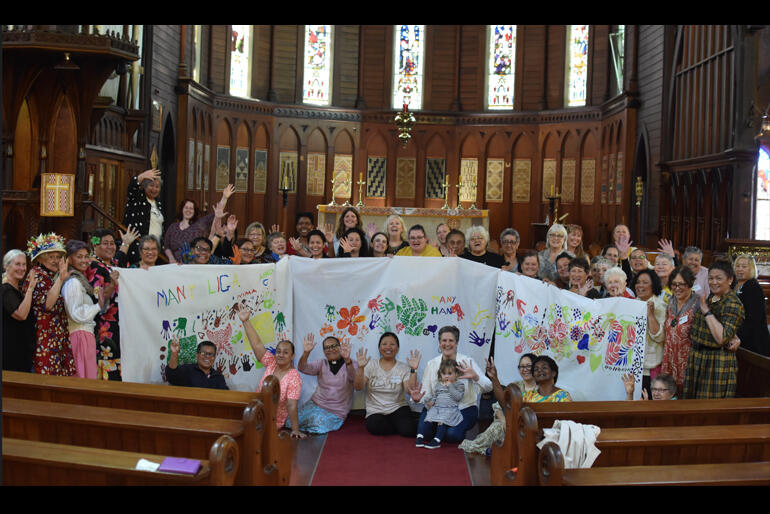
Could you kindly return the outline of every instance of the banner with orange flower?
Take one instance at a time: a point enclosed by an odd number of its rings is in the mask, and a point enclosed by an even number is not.
[[[592,300],[534,279],[512,273],[501,272],[497,289],[497,307],[495,353],[495,362],[500,382],[504,384],[521,380],[518,365],[520,357],[526,353],[551,356],[559,366],[556,386],[569,392],[573,400],[625,400],[625,391],[622,376],[629,373],[635,377],[635,397],[640,398],[645,348],[647,317],[647,302],[623,298],[611,298]]]
[[[445,325],[454,325],[461,331],[458,352],[472,357],[483,373],[490,349],[495,319],[495,293],[499,270],[464,259],[430,258],[421,257],[312,259],[291,257],[290,272],[293,288],[293,330],[296,346],[310,333],[319,344],[327,336],[336,336],[342,343],[351,343],[353,359],[359,348],[365,348],[369,356],[376,359],[379,355],[377,347],[380,336],[385,332],[395,332],[400,344],[397,359],[405,363],[411,350],[418,349],[422,356],[418,373],[421,381],[425,364],[438,354],[438,330]],[[303,376],[303,399],[314,391],[314,377]],[[317,344],[310,356],[309,361],[323,358],[321,345]]]

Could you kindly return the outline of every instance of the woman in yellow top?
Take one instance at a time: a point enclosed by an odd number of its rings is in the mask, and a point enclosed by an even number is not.
[[[428,240],[423,226],[418,224],[413,226],[409,229],[408,236],[409,247],[403,248],[396,253],[396,256],[409,256],[432,257],[442,257],[442,255],[438,249],[428,244]]]
[[[558,366],[552,358],[544,355],[540,355],[535,359],[532,370],[537,386],[535,389],[526,392],[523,396],[523,401],[532,403],[547,402],[563,402],[572,401],[570,394],[566,391],[555,386],[556,381],[558,377]]]

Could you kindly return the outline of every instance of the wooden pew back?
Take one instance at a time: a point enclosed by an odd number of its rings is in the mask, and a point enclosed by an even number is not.
[[[261,392],[230,391],[165,385],[106,381],[44,375],[16,372],[3,372],[3,397],[48,401],[59,403],[86,405],[143,411],[237,420],[243,419],[245,408],[255,399],[259,399],[263,407],[257,410],[258,445],[253,451],[241,448],[243,461],[255,461],[260,470],[254,477],[256,483],[264,485],[288,485],[290,481],[292,450],[289,434],[276,428],[275,422],[280,393],[280,383],[273,375],[266,378]]]
[[[166,456],[154,454],[119,451],[8,438],[3,438],[3,485],[32,486],[90,486],[201,485],[227,486],[233,485],[239,464],[238,444],[230,437],[222,434],[214,443],[208,453],[208,459],[201,462],[201,468],[195,476],[177,473],[141,471],[134,469],[140,458],[161,464]]]

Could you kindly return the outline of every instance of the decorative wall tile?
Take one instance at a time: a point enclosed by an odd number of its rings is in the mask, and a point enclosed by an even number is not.
[[[384,198],[386,195],[386,181],[387,161],[387,157],[368,157],[367,162],[366,196],[372,198]]]
[[[248,188],[248,158],[249,160],[248,148],[240,147],[236,149],[235,177],[234,184],[235,192],[247,192]]]
[[[617,152],[616,171],[616,193],[615,200],[618,205],[622,203],[623,192],[624,172],[623,156],[623,152]]]
[[[334,198],[345,198],[350,199],[351,197],[353,177],[353,155],[335,155],[334,164],[334,175],[335,179],[334,188]]]
[[[542,201],[549,202],[548,198],[555,189],[556,185],[555,180],[557,159],[544,159],[543,162],[542,191]]]
[[[223,191],[230,182],[230,147],[226,146],[217,146],[217,152],[215,190],[218,191]]]
[[[504,170],[504,159],[487,159],[486,186],[486,202],[503,202]]]
[[[464,158],[461,160],[460,171],[460,180],[462,184],[460,191],[460,202],[475,202],[477,195],[478,173],[478,159]]]
[[[592,205],[595,201],[595,183],[596,163],[595,159],[582,159],[581,164],[580,193],[580,203],[586,205]]]
[[[444,199],[444,189],[446,173],[446,160],[442,158],[426,158],[426,165],[425,198]]]
[[[307,172],[306,191],[307,195],[324,196],[325,186],[326,156],[325,153],[307,153]]]
[[[256,193],[266,193],[267,170],[268,164],[268,154],[267,150],[255,150],[253,192]]]
[[[561,189],[560,193],[561,197],[561,202],[568,203],[574,203],[575,199],[575,183],[576,161],[575,159],[562,159],[561,184]]]
[[[512,185],[512,203],[530,203],[531,165],[532,161],[529,159],[515,159],[513,162]]]
[[[416,158],[401,158],[397,159],[396,188],[395,198],[408,198],[413,199],[415,198],[416,168]]]

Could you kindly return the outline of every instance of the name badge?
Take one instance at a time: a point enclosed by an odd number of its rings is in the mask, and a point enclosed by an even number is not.
[[[390,383],[393,384],[400,384],[401,382],[401,377],[397,376],[394,376],[390,378]]]
[[[699,285],[694,285],[692,288],[693,291],[695,292],[699,292],[701,290],[701,286]]]
[[[688,319],[688,315],[685,314],[685,315],[679,318],[679,324],[681,324],[686,323]]]

